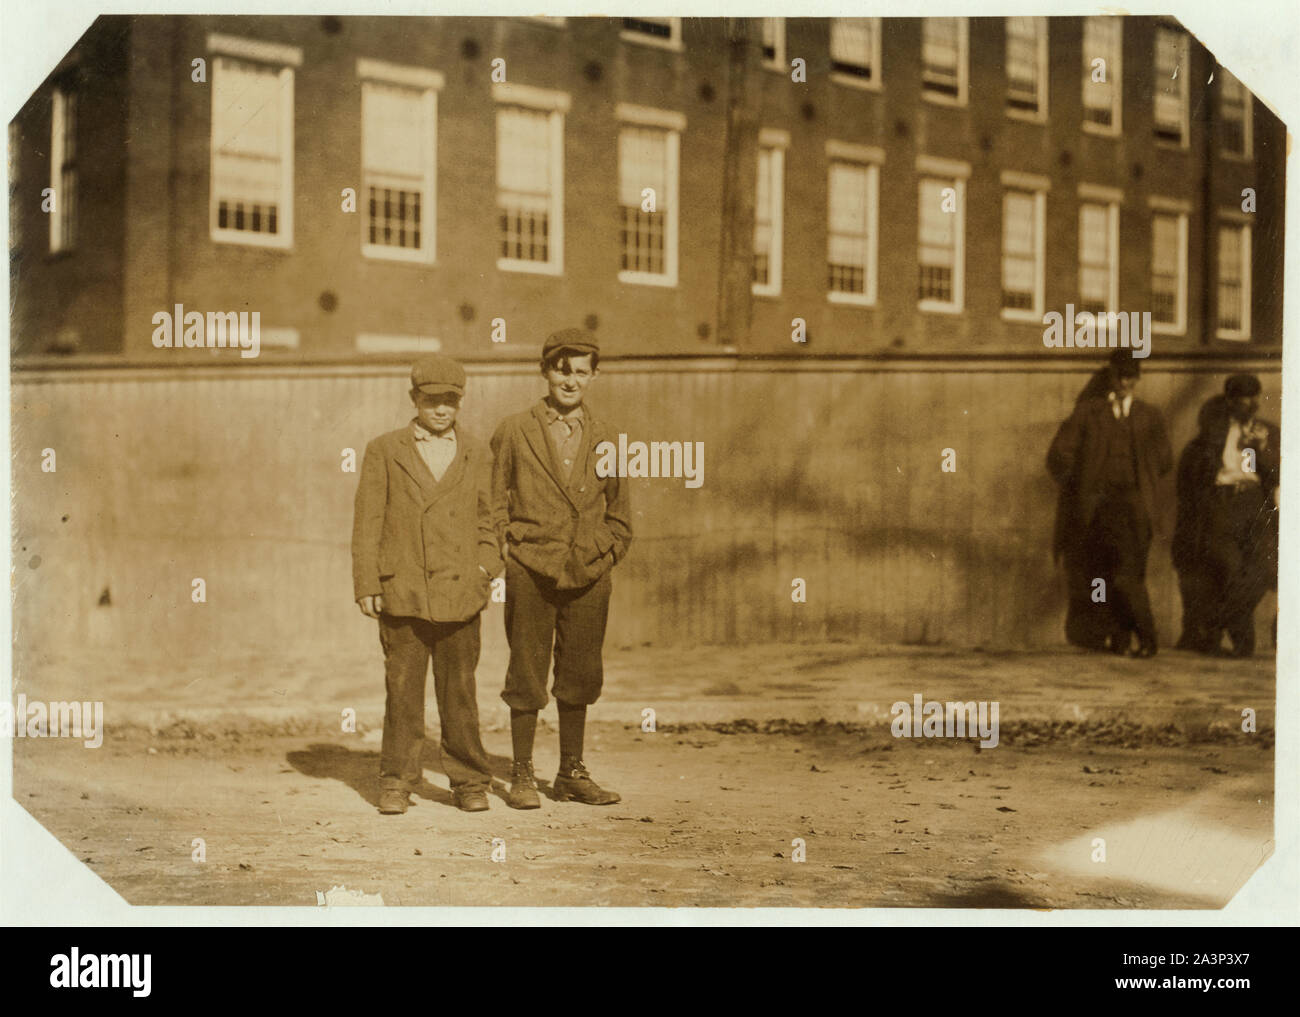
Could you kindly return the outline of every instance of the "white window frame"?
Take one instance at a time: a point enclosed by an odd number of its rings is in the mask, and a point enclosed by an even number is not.
[[[680,141],[686,127],[686,117],[681,113],[620,102],[616,107],[615,116],[620,125],[619,136],[624,127],[648,127],[663,130],[666,134],[666,162],[665,173],[670,200],[665,222],[665,270],[663,274],[622,269],[618,270],[618,279],[621,283],[675,288],[678,284],[678,244],[680,188]],[[621,163],[616,169],[616,188],[621,187],[622,168]]]
[[[561,276],[564,270],[564,137],[565,117],[571,107],[571,97],[563,92],[515,84],[498,83],[493,85],[493,97],[499,111],[501,107],[516,107],[547,114],[549,119],[551,154],[550,170],[552,182],[551,203],[548,211],[549,221],[548,261],[544,262],[498,256],[496,263],[498,270]],[[494,198],[495,194],[495,160],[501,156],[494,143]]]
[[[774,33],[774,56],[770,59],[762,55],[761,64],[766,69],[781,72],[786,71],[786,19],[782,17],[762,18],[764,24],[771,23]],[[760,32],[760,48],[762,45],[762,37]]]
[[[78,217],[78,207],[80,200],[80,175],[77,167],[79,154],[76,140],[80,110],[80,101],[75,88],[69,85],[55,86],[52,96],[50,150],[50,185],[55,198],[55,206],[49,217],[49,254],[68,253],[76,249]],[[74,151],[71,172],[75,181],[70,199],[64,186],[65,158],[65,138],[68,133],[68,107],[70,96],[72,101],[71,129]]]
[[[1156,196],[1147,199],[1152,215],[1152,254],[1151,263],[1154,270],[1154,224],[1156,216],[1172,216],[1178,219],[1178,280],[1175,324],[1157,322],[1153,313],[1151,329],[1153,334],[1186,336],[1188,315],[1189,265],[1189,223],[1191,208],[1190,203]]]
[[[771,181],[772,213],[771,226],[772,234],[771,247],[768,257],[768,283],[752,282],[752,291],[755,296],[774,297],[781,295],[783,276],[783,224],[784,202],[784,170],[785,152],[790,143],[789,132],[773,129],[761,129],[759,136],[759,153],[770,152],[772,162]]]
[[[1221,139],[1215,139],[1216,147],[1223,158],[1239,161],[1252,161],[1254,156],[1253,149],[1253,94],[1242,81],[1222,66],[1216,68],[1219,79],[1219,86],[1217,90],[1218,114],[1219,121],[1223,122],[1223,83],[1226,79],[1223,75],[1229,75],[1236,81],[1244,96],[1243,115],[1243,151],[1239,152],[1223,149],[1219,143]]]
[[[633,20],[651,21],[665,23],[671,34],[666,38],[655,36],[622,26],[619,35],[622,40],[677,52],[683,51],[682,30],[682,20],[681,16],[669,17],[648,16]],[[624,19],[620,18],[620,26]]]
[[[883,87],[881,29],[881,18],[877,17],[867,18],[830,18],[828,48],[832,68],[830,77],[833,83],[872,91],[880,91]],[[869,65],[856,64],[852,65],[866,67],[870,72],[870,77],[866,78],[840,71],[834,70],[833,42],[836,25],[848,21],[862,21],[870,23],[871,35],[871,47],[868,55]]]
[[[830,177],[832,168],[838,163],[864,167],[867,175],[867,227],[869,233],[864,270],[863,290],[861,294],[831,290],[827,285],[827,298],[829,303],[867,307],[876,307],[878,298],[879,238],[880,227],[879,204],[879,188],[880,168],[886,156],[882,148],[830,140],[826,142],[827,168],[827,196],[826,219],[828,235],[827,265],[829,265],[830,199],[831,194]]]
[[[1041,323],[1045,311],[1046,225],[1046,200],[1050,185],[1050,178],[1014,171],[1005,171],[1000,175],[1004,194],[1009,191],[1032,195],[1034,199],[1034,229],[1035,263],[1034,304],[1033,309],[1026,309],[1001,307],[1000,312],[1002,320]],[[999,257],[1005,257],[1005,207],[1004,203],[1003,228],[1003,243]]]
[[[1010,118],[1036,123],[1045,123],[1048,117],[1049,77],[1049,41],[1050,23],[1048,17],[1036,16],[1029,19],[1036,24],[1037,48],[1036,58],[1037,64],[1037,110],[1032,112],[1014,107],[1009,104],[1010,94],[1010,83],[1008,78],[1006,113]],[[1009,23],[1009,17],[1003,24]]]
[[[964,309],[965,202],[966,182],[972,172],[968,163],[922,155],[916,158],[918,204],[917,215],[918,269],[920,265],[919,247],[921,216],[920,202],[923,186],[926,181],[937,181],[955,188],[957,204],[957,222],[954,240],[954,255],[952,301],[944,301],[918,297],[917,306],[920,311],[950,314],[962,313]]]
[[[940,105],[954,107],[963,107],[968,104],[969,92],[969,25],[967,17],[961,16],[953,18],[957,23],[957,40],[958,48],[957,71],[957,81],[958,93],[955,97],[929,90],[924,80],[924,64],[922,56],[922,67],[921,93],[923,100]],[[936,19],[932,18],[922,18],[922,47],[924,47],[925,24]]]
[[[362,172],[360,201],[365,203],[360,232],[362,255],[367,258],[428,264],[436,264],[437,214],[437,94],[445,84],[443,74],[422,68],[397,65],[375,60],[362,58],[357,60],[357,75],[361,82],[361,113],[363,126],[365,121],[365,86],[368,81],[421,89],[425,106],[428,147],[425,156],[425,174],[423,182],[424,220],[422,227],[424,246],[418,249],[397,248],[390,245],[372,244],[368,241],[368,216],[367,168],[364,164],[364,147],[362,151]]]
[[[1244,342],[1251,340],[1252,318],[1252,227],[1248,219],[1232,213],[1221,214],[1216,224],[1215,295],[1215,333],[1217,339]],[[1225,329],[1220,326],[1221,317],[1218,295],[1220,280],[1219,250],[1221,232],[1226,226],[1241,229],[1242,304],[1241,325],[1240,329]]]
[[[1177,78],[1180,120],[1179,126],[1180,136],[1179,141],[1172,141],[1155,133],[1155,144],[1168,148],[1184,150],[1190,146],[1190,74],[1191,52],[1190,35],[1181,29],[1170,25],[1155,25],[1153,46],[1158,46],[1163,32],[1176,37],[1182,50],[1182,57]],[[1156,125],[1154,119],[1155,98],[1162,84],[1158,81],[1154,81],[1154,91],[1152,100],[1153,118],[1153,133]],[[1156,64],[1153,53],[1152,68],[1154,73]]]
[[[358,332],[355,338],[355,348],[362,353],[376,353],[428,354],[438,352],[443,348],[440,340],[434,336],[390,333]]]
[[[1123,51],[1124,35],[1122,21],[1116,33],[1116,43],[1112,62],[1107,64],[1108,83],[1112,85],[1111,125],[1107,126],[1086,119],[1086,88],[1091,79],[1091,60],[1096,58],[1095,54],[1091,56],[1083,49],[1083,81],[1081,99],[1083,116],[1082,128],[1085,132],[1105,137],[1118,137],[1122,132],[1123,86]],[[1109,20],[1120,16],[1086,16],[1083,35],[1086,40],[1087,24],[1091,21]]]
[[[215,190],[217,146],[217,118],[215,109],[210,111],[209,180],[208,184],[210,237],[214,242],[286,250],[292,248],[294,232],[295,70],[302,62],[301,48],[281,44],[212,33],[207,36],[207,50],[214,58],[211,62],[214,83],[218,72],[218,58],[224,56],[248,62],[257,62],[280,68],[277,73],[281,86],[280,128],[284,142],[280,179],[281,204],[278,209],[278,232],[274,236],[218,226],[218,197]]]
[[[1119,312],[1119,231],[1120,209],[1123,201],[1122,192],[1112,188],[1084,183],[1079,185],[1078,192],[1080,201],[1076,225],[1078,236],[1077,275],[1076,284],[1079,288],[1079,300],[1083,299],[1081,285],[1083,262],[1082,258],[1083,250],[1082,214],[1084,205],[1105,206],[1107,213],[1108,243],[1108,278],[1106,312]]]

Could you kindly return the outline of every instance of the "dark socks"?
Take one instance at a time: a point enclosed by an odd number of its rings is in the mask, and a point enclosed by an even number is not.
[[[562,759],[578,760],[582,758],[586,715],[587,709],[586,704],[571,704],[557,700],[559,719],[560,753]]]
[[[531,762],[533,749],[538,718],[538,711],[526,711],[518,710],[511,708],[511,732],[513,757],[515,762]]]

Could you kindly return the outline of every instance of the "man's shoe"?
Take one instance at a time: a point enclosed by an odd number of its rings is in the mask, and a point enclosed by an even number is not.
[[[511,783],[507,796],[507,803],[514,809],[535,809],[541,806],[532,762],[512,762],[511,775]]]
[[[581,760],[562,760],[560,768],[554,783],[554,795],[557,801],[573,800],[592,805],[609,805],[621,801],[621,797],[617,793],[600,788],[592,779]]]
[[[454,790],[453,795],[457,806],[461,811],[470,812],[480,812],[489,810],[489,804],[486,792],[480,789],[472,789],[470,790]]]
[[[409,805],[408,791],[399,789],[383,789],[380,793],[378,807],[379,812],[386,815],[406,813]]]
[[[1130,652],[1130,656],[1140,659],[1144,659],[1154,657],[1157,653],[1157,647],[1155,643],[1144,643],[1136,649]]]

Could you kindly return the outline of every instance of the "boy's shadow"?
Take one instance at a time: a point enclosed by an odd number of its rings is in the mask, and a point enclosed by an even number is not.
[[[378,808],[381,787],[379,771],[380,753],[374,750],[354,748],[334,743],[313,743],[305,749],[288,752],[286,761],[305,776],[321,779],[331,779],[343,782],[374,808]],[[492,780],[491,792],[504,801],[510,775],[511,759],[489,754]],[[420,781],[412,790],[414,796],[441,805],[455,806],[451,791],[430,782],[422,773]],[[441,764],[439,744],[436,738],[426,737],[421,754],[422,771],[431,770],[447,778]]]

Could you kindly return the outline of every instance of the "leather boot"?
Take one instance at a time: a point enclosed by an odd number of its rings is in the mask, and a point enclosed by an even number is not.
[[[596,784],[580,759],[562,758],[559,771],[554,782],[554,796],[557,801],[573,800],[592,805],[608,805],[621,801],[621,797],[615,792],[603,789]]]
[[[512,763],[510,788],[507,797],[507,803],[514,809],[535,809],[540,807],[540,797],[538,793],[532,760],[523,762],[517,761]]]

